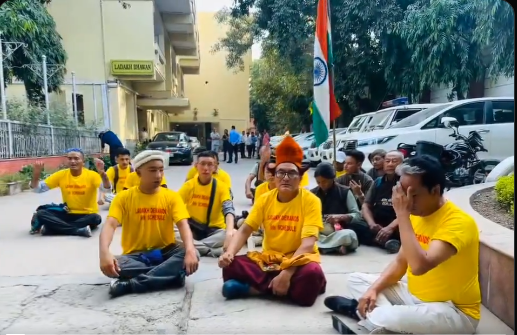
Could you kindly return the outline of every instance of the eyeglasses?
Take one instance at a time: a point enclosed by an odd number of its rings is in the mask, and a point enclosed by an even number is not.
[[[287,175],[288,179],[294,179],[298,177],[299,177],[299,173],[296,171],[289,171],[287,172],[279,170],[281,171],[275,171],[275,177],[280,179],[284,179]]]

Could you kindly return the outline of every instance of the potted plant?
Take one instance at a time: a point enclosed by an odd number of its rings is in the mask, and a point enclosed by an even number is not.
[[[213,112],[213,116],[216,117],[218,116],[218,109],[215,109],[214,107]]]

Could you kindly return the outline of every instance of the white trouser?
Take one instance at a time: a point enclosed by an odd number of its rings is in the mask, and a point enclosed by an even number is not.
[[[111,203],[115,197],[116,195],[112,193],[106,193],[105,196],[105,201],[109,203]]]
[[[469,317],[462,312],[451,302],[444,302],[424,303],[410,293],[407,284],[403,282],[399,282],[378,295],[375,309],[366,315],[367,319],[358,323],[370,331],[381,328],[394,333],[425,334],[474,334],[479,321]],[[351,273],[348,278],[347,287],[352,299],[359,300],[362,296],[378,278],[378,275],[362,273]]]

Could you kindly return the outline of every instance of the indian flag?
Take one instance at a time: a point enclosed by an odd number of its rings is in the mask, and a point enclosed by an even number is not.
[[[314,82],[312,110],[313,129],[317,146],[323,143],[328,139],[330,126],[331,122],[341,115],[341,111],[334,95],[333,68],[333,60],[330,17],[330,13],[329,0],[319,0],[317,10],[316,30],[314,46]]]

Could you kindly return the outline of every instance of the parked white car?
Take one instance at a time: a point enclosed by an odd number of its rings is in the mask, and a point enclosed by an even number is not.
[[[311,164],[312,165],[314,166],[321,162],[320,152],[322,151],[324,146],[326,142],[316,147],[316,142],[315,144],[314,136],[311,143],[311,144],[308,150],[307,151],[307,157]],[[338,128],[334,131],[336,131],[336,137],[346,133],[348,128]],[[332,130],[329,137],[328,138],[327,142],[332,141],[333,135],[333,130]]]
[[[391,126],[412,115],[429,108],[440,106],[443,104],[413,104],[409,105],[403,105],[387,108],[374,112],[360,115],[355,117],[346,133],[337,138],[336,150],[344,149],[349,150],[355,148],[356,144],[353,140],[362,134],[379,130],[386,129]],[[333,160],[333,143],[332,140],[321,154],[321,161],[332,162]],[[359,117],[363,117],[364,121],[357,131],[353,131],[359,127],[353,125],[354,121],[359,122]]]
[[[442,122],[442,117],[451,117],[457,119],[459,126],[458,131],[467,137],[469,132],[475,130],[483,137],[484,145],[488,152],[479,152],[478,157],[483,160],[499,162],[514,154],[514,97],[486,97],[485,98],[469,99],[447,103],[418,112],[393,125],[388,129],[362,133],[356,135],[357,149],[363,151],[367,157],[375,149],[396,150],[399,143],[415,144],[419,140],[434,142],[444,146],[454,140],[450,137],[451,130],[446,128]],[[366,161],[362,167],[366,170],[371,167],[370,163]]]

